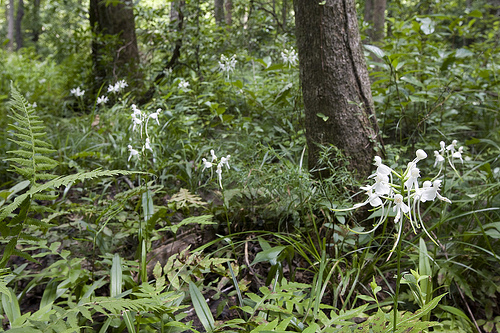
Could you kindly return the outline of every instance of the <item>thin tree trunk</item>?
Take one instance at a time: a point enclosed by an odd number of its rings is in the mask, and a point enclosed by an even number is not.
[[[225,0],[225,19],[226,25],[231,26],[232,24],[232,12],[233,4],[232,0]]]
[[[38,46],[37,44],[41,33],[40,12],[40,8],[41,0],[34,0],[33,15],[33,28],[31,40],[35,43],[35,44],[36,49]]]
[[[288,0],[282,0],[282,19],[283,29],[286,30],[287,24],[288,5]]]
[[[23,47],[23,40],[22,25],[22,21],[24,14],[24,4],[23,0],[19,0],[18,5],[16,16],[14,31],[15,30],[16,47],[16,51]]]
[[[386,0],[366,0],[365,4],[364,15],[364,21],[372,26],[367,31],[370,38],[370,42],[377,42],[381,41],[384,37],[385,12],[386,8]]]
[[[14,14],[15,16],[14,0],[9,0],[8,4],[7,5],[7,12],[6,10],[8,26],[7,27],[7,36],[8,42],[7,46],[8,50],[13,51],[14,49],[14,20],[15,22]]]
[[[308,0],[295,0],[296,39],[300,63],[300,74],[306,118],[306,136],[308,147],[308,160],[310,169],[316,167],[320,156],[320,145],[328,146],[333,145],[342,151],[349,160],[348,168],[360,178],[365,178],[370,174],[376,147],[381,143],[371,95],[370,83],[360,39],[354,0],[327,0],[321,4],[317,2],[312,3]],[[328,172],[321,172],[321,176],[329,176]]]
[[[220,26],[223,24],[224,20],[224,0],[214,0],[214,12],[215,20],[217,25]]]

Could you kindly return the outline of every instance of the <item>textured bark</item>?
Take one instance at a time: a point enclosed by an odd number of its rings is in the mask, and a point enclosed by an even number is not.
[[[23,41],[22,24],[22,20],[24,16],[24,4],[23,0],[19,0],[17,9],[15,22],[14,27],[15,33],[16,47],[16,51],[23,47]]]
[[[365,4],[364,17],[364,21],[371,25],[367,32],[372,42],[377,42],[381,41],[384,37],[385,9],[386,11],[386,0],[366,0]]]
[[[361,178],[368,176],[371,171],[375,148],[380,142],[371,93],[370,82],[361,45],[354,0],[327,0],[323,5],[309,0],[294,0],[297,44],[300,63],[300,74],[306,118],[306,136],[308,147],[308,160],[310,169],[316,166],[320,150],[318,145],[333,145],[342,150],[350,162],[348,168]],[[322,114],[329,118],[326,121],[317,115]],[[329,175],[322,172],[322,176]]]
[[[110,81],[114,81],[126,78],[130,85],[140,85],[140,75],[138,71],[139,61],[140,61],[135,31],[135,22],[132,1],[126,0],[119,4],[106,6],[104,1],[98,0],[90,0],[90,23],[93,30],[94,36],[92,44],[92,56],[94,68],[96,87],[98,88],[103,82]]]
[[[224,15],[224,0],[214,0],[214,10],[215,20],[217,25],[220,26],[223,24],[225,18]]]

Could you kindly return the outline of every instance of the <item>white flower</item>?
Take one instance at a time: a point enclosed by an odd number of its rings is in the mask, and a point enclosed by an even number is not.
[[[442,196],[438,193],[438,191],[441,185],[441,180],[438,179],[433,182],[429,181],[425,181],[422,186],[423,186],[420,192],[418,197],[421,202],[432,201],[434,201],[436,197],[441,200],[450,203],[452,202],[448,199]]]
[[[121,80],[116,83],[115,88],[115,90],[117,86],[118,88],[117,92],[118,91],[127,87],[128,85],[126,81],[125,80]]]
[[[81,90],[80,87],[78,87],[70,90],[71,94],[75,95],[76,97],[80,97],[84,95],[85,94],[85,90]]]
[[[375,165],[377,166],[377,174],[384,175],[388,175],[391,173],[392,169],[386,165],[382,163],[382,160],[380,156],[376,156],[374,157],[375,161]]]
[[[434,151],[435,160],[434,167],[435,167],[439,164],[445,161],[445,158],[438,152],[440,151]]]
[[[133,149],[134,148],[130,145],[128,145],[128,149],[130,152],[130,154],[128,158],[128,161],[130,161],[130,160],[133,156],[137,156],[139,159],[139,152],[137,150]]]
[[[187,89],[189,87],[190,83],[181,78],[179,82],[178,87],[181,89]]]
[[[95,103],[99,104],[103,104],[107,103],[109,99],[108,98],[107,96],[102,96],[97,98],[97,102]]]
[[[211,148],[210,153],[212,158],[211,162],[215,162],[213,161],[217,160],[217,156],[215,154],[214,150],[212,149]]]
[[[117,92],[117,90],[115,90],[115,86],[113,85],[109,85],[107,90],[110,94],[111,93]]]
[[[222,166],[220,162],[217,167],[216,172],[218,176],[218,178],[219,184],[221,189],[223,189],[222,182]]]
[[[144,148],[151,151],[152,154],[153,152],[153,150],[150,144],[150,139],[148,138],[146,138],[145,144]]]
[[[419,148],[416,152],[416,157],[418,161],[421,160],[425,159],[427,156],[426,152],[424,150],[420,149]]]
[[[451,145],[450,143],[450,145],[446,147],[446,150],[450,151],[453,154],[455,152],[455,148],[456,148],[458,142],[456,141],[458,140],[453,140]]]
[[[131,107],[133,111],[133,117],[137,117],[141,118],[142,117],[142,113],[137,107],[135,104],[132,104]]]
[[[142,120],[139,116],[139,119],[136,115],[136,113],[132,113],[134,114],[131,114],[133,123],[133,126],[132,131],[136,131],[135,130],[138,125],[141,126],[142,126]]]
[[[221,157],[220,163],[222,166],[226,165],[227,169],[230,169],[229,163],[228,163],[230,156],[230,155],[225,156],[227,157]]]
[[[226,73],[228,77],[230,73],[234,71],[237,62],[236,57],[236,55],[234,55],[230,58],[226,57],[225,55],[221,55],[221,57],[219,63],[219,70]]]
[[[403,212],[405,214],[409,212],[410,210],[409,206],[404,203],[403,200],[403,196],[400,194],[396,194],[394,197],[394,202],[395,206],[392,210],[396,212],[396,214],[394,222],[397,223],[401,217],[401,212]]]
[[[373,207],[377,207],[381,205],[382,205],[383,202],[382,201],[377,193],[373,193],[373,188],[371,187],[361,187],[361,189],[366,190],[366,194],[368,195],[368,199],[365,203],[360,205],[361,206],[367,203],[368,203]]]
[[[289,49],[291,50],[284,49],[281,53],[282,58],[285,65],[291,66],[295,66],[297,64],[298,58],[297,54],[294,49]]]
[[[390,193],[391,192],[391,188],[389,184],[389,177],[386,175],[381,174],[377,174],[375,178],[375,183],[372,187],[377,195],[386,195]]]
[[[211,168],[213,164],[210,162],[209,162],[204,158],[202,158],[202,161],[204,166],[202,170],[202,172],[206,169],[207,169]]]
[[[458,151],[453,152],[452,157],[454,158],[458,158],[463,163],[462,155],[463,151],[463,146],[460,146],[458,150]]]
[[[417,191],[418,191],[418,179],[420,176],[420,171],[418,168],[414,167],[410,169],[410,176],[406,181],[404,184],[407,189],[407,191],[410,191],[414,186]]]
[[[161,108],[160,108],[155,112],[150,114],[148,118],[152,118],[152,119],[156,120],[157,124],[160,125],[158,117],[160,112],[161,112]]]
[[[438,151],[442,153],[446,150],[446,145],[444,141],[440,141],[440,147],[441,149]]]

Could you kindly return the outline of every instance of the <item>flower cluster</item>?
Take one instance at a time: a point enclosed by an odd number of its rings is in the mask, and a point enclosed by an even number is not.
[[[107,91],[109,93],[117,93],[119,92],[128,86],[128,83],[124,80],[120,80],[113,85],[109,84]],[[109,101],[109,98],[106,96],[99,96],[96,101],[96,105],[105,104]]]
[[[152,153],[154,153],[149,136],[148,131],[148,124],[150,119],[153,119],[160,126],[159,117],[162,110],[158,109],[154,112],[147,115],[140,110],[134,103],[131,107],[132,109],[131,119],[132,121],[132,131],[134,132],[138,130],[142,139],[143,133],[143,129],[145,129],[145,135],[146,137],[145,142],[141,151],[148,150]],[[130,153],[128,160],[135,156],[139,157],[138,151],[134,149],[131,145],[128,145],[128,149]]]
[[[230,73],[234,72],[236,65],[237,61],[236,59],[236,55],[234,55],[230,58],[226,57],[225,55],[221,55],[220,61],[218,62],[219,66],[218,66],[220,71],[224,73],[226,73],[227,77],[229,78]]]
[[[128,86],[127,82],[125,80],[121,80],[117,82],[116,81],[115,85],[109,85],[107,90],[109,94],[110,93],[117,93],[119,92]]]
[[[445,142],[443,141],[440,142],[440,151],[434,151],[435,160],[434,167],[438,166],[442,167],[444,161],[447,159],[451,167],[455,169],[453,161],[454,158],[459,159],[463,164],[463,160],[462,156],[463,152],[463,148],[461,145],[457,150],[457,140],[453,140],[451,144],[447,146]]]
[[[178,85],[179,89],[186,89],[190,86],[189,82],[185,80],[182,77],[179,81]]]
[[[84,95],[85,94],[85,90],[81,90],[80,87],[78,87],[70,90],[71,94],[75,95],[76,97],[80,97]]]
[[[409,220],[415,234],[417,229],[422,228],[429,238],[435,242],[425,227],[420,214],[420,204],[437,199],[448,203],[452,203],[448,198],[444,197],[439,193],[442,180],[437,178],[439,174],[431,180],[424,181],[421,186],[419,185],[420,171],[417,165],[419,161],[423,160],[428,156],[424,150],[417,150],[415,159],[409,163],[403,172],[399,172],[382,163],[382,159],[378,156],[374,157],[376,168],[376,172],[369,177],[372,183],[370,185],[361,187],[368,197],[364,202],[359,203],[348,209],[333,209],[333,211],[346,211],[359,208],[366,205],[370,205],[375,210],[381,211],[379,220],[370,231],[364,232],[352,231],[357,233],[366,234],[373,232],[387,219],[391,211],[398,231],[397,239],[391,251],[393,252],[400,240],[402,234],[404,218],[405,217]],[[463,147],[456,149],[457,143],[455,139],[450,146],[446,146],[444,142],[441,142],[441,150],[435,152],[436,161],[435,165],[443,162],[446,156],[452,164],[452,158],[462,158]]]
[[[218,177],[218,180],[220,188],[223,189],[222,182],[222,169],[225,165],[229,170],[230,168],[228,161],[229,162],[230,155],[225,156],[227,157],[221,157],[217,165],[216,171],[215,171]],[[203,167],[202,172],[206,169],[211,169],[213,165],[217,162],[217,157],[215,154],[214,149],[210,150],[211,156],[211,161],[209,161],[205,158],[202,158]]]
[[[296,65],[298,61],[298,56],[295,50],[293,49],[287,50],[289,49],[285,49],[281,52],[281,56],[285,65],[287,65],[291,67]]]

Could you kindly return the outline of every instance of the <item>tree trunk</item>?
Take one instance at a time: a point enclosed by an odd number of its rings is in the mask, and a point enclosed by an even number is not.
[[[14,20],[15,22],[14,14],[15,16],[14,0],[9,0],[8,4],[7,5],[7,12],[6,10],[8,24],[7,25],[7,36],[8,42],[7,46],[8,50],[13,51],[14,49]]]
[[[233,4],[232,0],[225,0],[225,21],[227,26],[231,26],[232,24],[232,10]]]
[[[348,168],[360,178],[365,178],[370,174],[376,147],[381,143],[378,133],[378,127],[374,111],[369,78],[361,45],[354,0],[327,0],[322,4],[318,2],[311,3],[310,0],[295,0],[296,39],[300,64],[300,71],[306,119],[305,125],[308,148],[308,161],[310,170],[317,166],[320,153],[320,145],[333,145],[340,149],[349,160]],[[321,172],[321,176],[329,176],[328,172]]]
[[[288,0],[282,0],[282,21],[284,30],[288,30],[285,28],[287,27],[287,23],[288,5]]]
[[[224,15],[224,0],[214,0],[214,10],[215,20],[217,25],[220,26],[223,24],[225,18]]]
[[[41,28],[42,26],[40,20],[40,6],[41,0],[34,0],[33,11],[33,28],[31,40],[35,43],[35,47],[38,48],[37,44],[41,33]]]
[[[368,31],[368,35],[370,38],[370,42],[377,42],[381,41],[384,37],[385,12],[386,8],[386,0],[366,0],[365,4],[364,17],[364,21],[371,26]]]
[[[90,24],[93,32],[92,51],[92,56],[94,68],[96,86],[94,88],[99,88],[103,82],[114,81],[127,78],[129,85],[137,86],[141,85],[141,76],[138,70],[140,60],[135,32],[135,22],[132,1],[126,0],[118,4],[106,6],[105,2],[100,0],[90,0]]]
[[[14,28],[15,32],[16,46],[16,51],[23,47],[23,40],[22,25],[22,21],[24,14],[24,4],[23,0],[18,0],[18,5],[15,22],[15,26]]]

